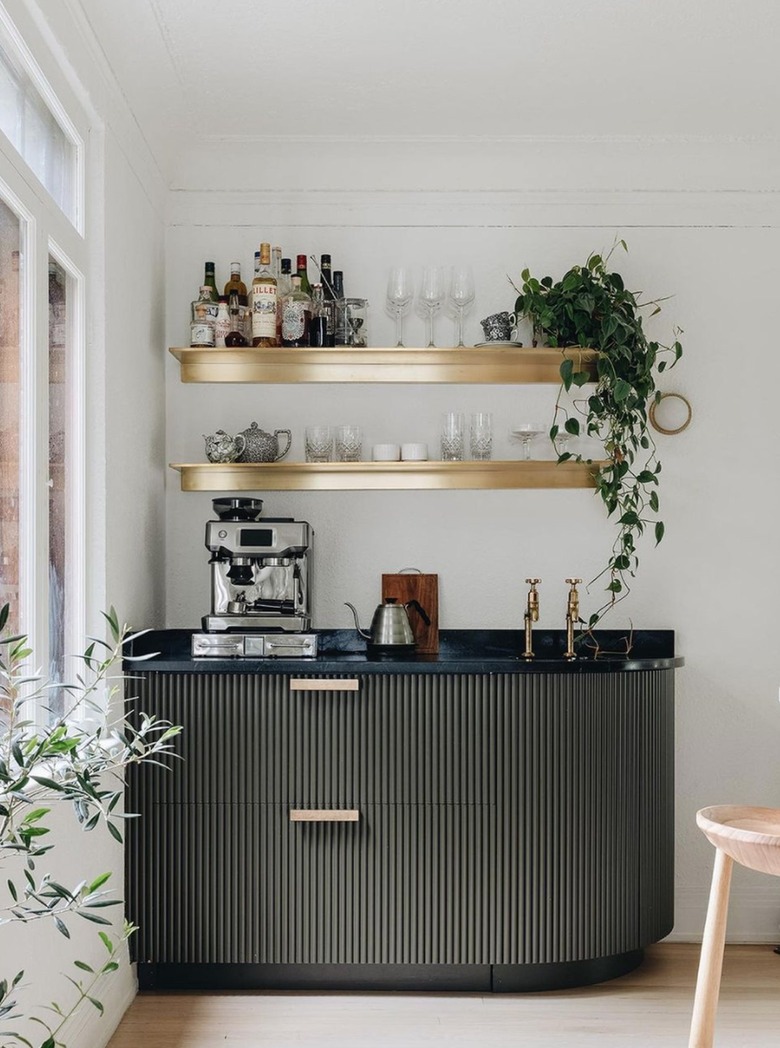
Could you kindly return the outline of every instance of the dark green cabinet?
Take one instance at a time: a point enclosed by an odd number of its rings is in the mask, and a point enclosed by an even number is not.
[[[673,670],[596,674],[362,674],[355,690],[284,674],[142,673],[138,707],[183,725],[179,760],[169,770],[142,768],[131,777],[128,805],[143,816],[129,824],[128,914],[140,927],[135,946],[143,985],[376,986],[386,985],[522,989],[594,981],[636,964],[644,946],[668,933],[672,923],[673,771]],[[292,822],[289,813],[296,810],[357,811],[357,822]]]

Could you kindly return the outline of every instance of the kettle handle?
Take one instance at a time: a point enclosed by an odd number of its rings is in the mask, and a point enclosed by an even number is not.
[[[279,461],[289,452],[291,445],[291,431],[287,429],[274,430],[274,436],[277,437],[281,434],[287,435],[287,445],[276,457],[273,461]]]
[[[431,621],[427,613],[417,600],[413,599],[406,603],[405,608],[414,607],[426,625],[431,625]]]

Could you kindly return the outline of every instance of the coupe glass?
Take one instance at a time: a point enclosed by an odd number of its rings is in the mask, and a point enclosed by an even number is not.
[[[403,318],[407,313],[413,298],[413,292],[410,271],[404,267],[396,267],[390,270],[387,288],[387,301],[389,311],[394,315],[396,323],[396,346],[403,347],[402,332]]]
[[[540,422],[528,422],[526,423],[521,423],[516,429],[512,430],[512,435],[521,441],[523,446],[523,456],[525,460],[531,460],[531,445],[534,439],[546,431]]]
[[[457,346],[464,347],[463,332],[463,321],[464,313],[473,303],[475,296],[474,278],[471,267],[452,267],[449,294],[450,300],[456,312],[458,337]]]
[[[444,270],[440,267],[424,267],[420,294],[420,303],[427,313],[428,347],[435,347],[434,336],[434,315],[441,307],[445,299],[445,287]]]

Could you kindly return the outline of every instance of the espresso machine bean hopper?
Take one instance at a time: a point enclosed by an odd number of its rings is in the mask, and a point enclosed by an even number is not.
[[[317,653],[317,636],[311,632],[310,564],[313,531],[308,523],[286,518],[260,518],[263,502],[254,498],[218,498],[213,500],[213,509],[218,519],[207,521],[205,543],[211,554],[211,612],[202,619],[203,632],[194,634],[192,640],[192,655],[200,657],[314,657]]]

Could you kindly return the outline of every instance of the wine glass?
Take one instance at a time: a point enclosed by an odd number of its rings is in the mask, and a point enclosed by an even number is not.
[[[464,312],[473,303],[475,296],[474,278],[471,266],[452,267],[449,293],[449,297],[455,309],[457,318],[458,347],[464,347],[463,332],[463,320]]]
[[[387,288],[387,301],[389,309],[395,317],[396,325],[396,347],[403,347],[402,334],[402,328],[403,318],[407,313],[413,297],[413,292],[410,271],[405,267],[394,267],[390,271]]]
[[[531,460],[531,445],[534,439],[546,431],[540,422],[533,421],[520,424],[517,428],[511,431],[512,436],[522,441],[524,455],[523,456],[525,460]]]
[[[428,347],[434,347],[434,315],[441,307],[445,299],[445,291],[444,272],[441,267],[424,267],[420,294],[420,303],[427,312]]]

